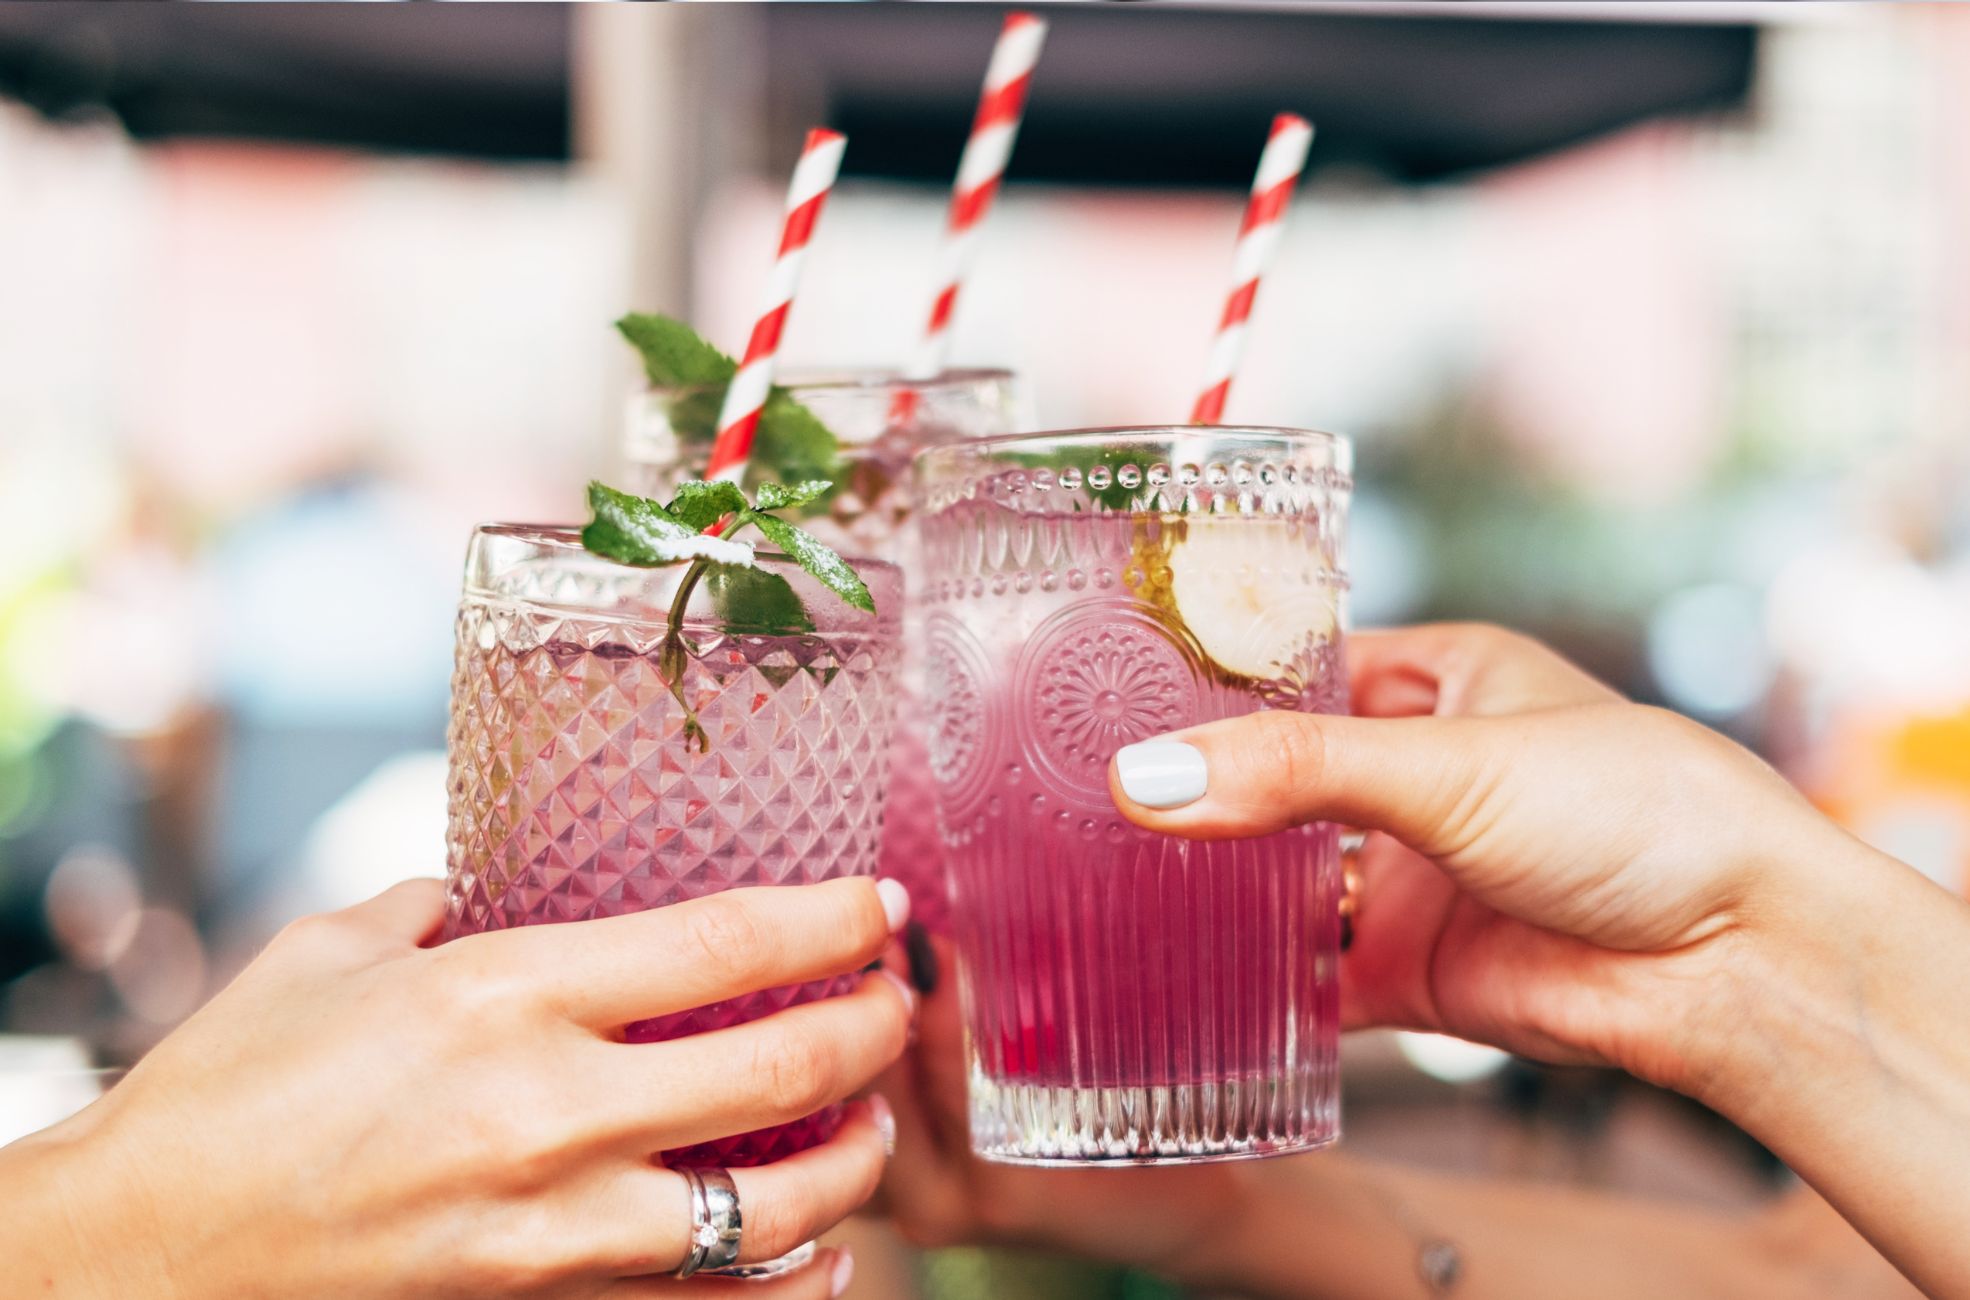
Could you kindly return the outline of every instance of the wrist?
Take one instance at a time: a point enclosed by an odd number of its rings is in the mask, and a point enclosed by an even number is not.
[[[1894,917],[1929,905],[1932,888],[1907,867],[1828,826],[1821,840],[1762,872],[1763,886],[1745,905],[1743,922],[1730,935],[1717,973],[1684,1023],[1684,1073],[1667,1083],[1756,1133],[1775,1094],[1831,1085],[1840,1074],[1874,1058],[1893,1028],[1887,1019],[1871,1021],[1869,972],[1888,973],[1906,953],[1911,936],[1899,935]],[[1776,1079],[1791,1080],[1788,1089],[1774,1089]]]
[[[75,1192],[77,1157],[73,1141],[48,1135],[33,1135],[0,1150],[0,1191],[4,1192],[9,1213],[0,1219],[0,1256],[5,1256],[9,1272],[32,1293],[60,1300],[91,1300],[114,1295],[101,1260],[85,1237],[82,1207]]]
[[[154,1298],[176,1294],[160,1252],[147,1250],[145,1243],[156,1241],[155,1224],[146,1221],[134,1183],[109,1168],[108,1139],[86,1113],[0,1150],[0,1184],[10,1212],[0,1220],[0,1256],[40,1294],[55,1300],[108,1300],[138,1294]]]

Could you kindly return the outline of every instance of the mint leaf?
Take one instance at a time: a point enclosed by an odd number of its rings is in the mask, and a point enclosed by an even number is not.
[[[724,481],[688,481],[678,485],[675,494],[666,508],[669,515],[695,531],[703,531],[728,515],[743,511],[747,508],[747,501],[737,485]]]
[[[834,484],[822,478],[790,484],[770,482],[760,484],[754,494],[754,509],[768,511],[805,506],[817,500],[830,490]]]
[[[775,479],[786,483],[835,478],[838,448],[836,438],[813,412],[793,399],[787,391],[776,387],[771,391],[756,432],[751,455],[751,470],[756,482]]]
[[[691,327],[676,319],[656,314],[629,313],[616,322],[617,331],[639,352],[650,385],[661,388],[727,385],[737,370],[736,362],[704,340]],[[715,408],[709,419],[716,419]]]
[[[812,633],[814,626],[799,596],[785,578],[776,573],[756,568],[720,568],[711,572],[705,582],[714,601],[718,620],[729,631],[740,634],[787,634]]]
[[[873,597],[861,579],[841,557],[817,538],[785,520],[749,509],[743,517],[759,528],[764,535],[812,576],[852,606],[870,613],[876,612]]]
[[[696,532],[670,516],[658,503],[609,488],[599,482],[590,482],[587,495],[593,518],[582,532],[583,544],[588,550],[625,563],[646,565],[657,563],[655,547],[659,541],[675,544]]]
[[[625,564],[648,567],[673,563],[686,559],[702,559],[721,564],[749,566],[754,562],[751,546],[705,535],[679,521],[655,501],[616,491],[598,482],[591,482],[587,495],[594,517],[582,532],[582,543],[587,550]]]
[[[707,446],[715,437],[724,394],[737,369],[736,362],[679,320],[658,314],[632,313],[615,322],[618,332],[638,351],[649,383],[656,389],[679,390],[668,394],[665,415],[673,432],[690,448]],[[759,481],[775,479],[790,482],[834,477],[838,442],[823,422],[782,387],[771,388],[752,447],[749,477]]]

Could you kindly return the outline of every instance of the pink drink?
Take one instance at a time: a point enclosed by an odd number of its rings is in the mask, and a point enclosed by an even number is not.
[[[895,397],[905,385],[891,372],[870,371],[827,378],[793,378],[786,386],[838,439],[843,470],[840,489],[804,525],[842,552],[873,556],[903,565],[914,588],[918,569],[911,523],[910,460],[921,449],[1012,432],[1021,422],[1020,400],[1013,376],[1000,370],[958,370],[909,387],[916,399],[899,405]],[[912,616],[892,750],[880,874],[903,882],[912,892],[912,917],[940,934],[949,928],[943,846],[918,702],[921,675]],[[717,393],[686,389],[653,391],[640,402],[625,444],[639,491],[665,498],[678,480],[701,473],[710,443],[701,413],[717,408]]]
[[[1222,1159],[1284,1152],[1328,1143],[1338,1133],[1337,984],[1339,876],[1334,828],[1321,825],[1243,841],[1194,842],[1138,830],[1114,811],[1107,764],[1118,747],[1197,723],[1267,708],[1344,711],[1338,543],[1347,492],[1342,445],[1323,436],[1215,429],[1002,439],[925,456],[926,655],[932,762],[942,801],[967,1028],[974,1148],[989,1158],[1025,1163]]]
[[[447,939],[515,925],[578,921],[659,907],[741,886],[806,884],[877,869],[901,579],[890,565],[856,561],[882,612],[879,620],[852,610],[786,562],[761,561],[793,582],[818,630],[807,635],[732,635],[719,630],[701,593],[687,612],[685,690],[710,741],[703,753],[684,741],[682,711],[656,666],[678,570],[632,569],[589,556],[562,530],[483,528],[475,535],[459,617],[452,714]],[[656,1041],[719,1029],[856,987],[859,974],[758,993],[625,1026],[626,1041]],[[749,1166],[774,1161],[831,1137],[841,1116],[833,1106],[803,1120],[662,1154],[674,1166]]]

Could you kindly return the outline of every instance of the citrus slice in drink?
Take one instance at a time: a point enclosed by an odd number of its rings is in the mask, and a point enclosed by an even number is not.
[[[1237,677],[1264,680],[1282,675],[1311,648],[1332,636],[1336,623],[1334,586],[1326,557],[1302,521],[1192,518],[1167,552],[1167,601],[1204,654],[1220,669]]]

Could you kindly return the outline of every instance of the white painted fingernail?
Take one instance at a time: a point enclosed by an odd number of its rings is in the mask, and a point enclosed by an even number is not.
[[[1174,741],[1146,741],[1122,747],[1115,756],[1118,778],[1124,794],[1132,801],[1152,809],[1176,808],[1195,801],[1206,793],[1208,781],[1207,763],[1200,750],[1190,744]]]
[[[891,933],[900,931],[909,918],[911,907],[910,897],[907,888],[899,881],[892,879],[877,880],[876,887]]]
[[[873,1118],[883,1139],[886,1156],[894,1157],[897,1141],[897,1125],[892,1106],[881,1093],[872,1093],[869,1097],[869,1103]]]
[[[853,1256],[848,1247],[837,1247],[837,1252],[830,1276],[830,1292],[831,1300],[837,1300],[845,1294],[854,1274],[855,1269]]]

